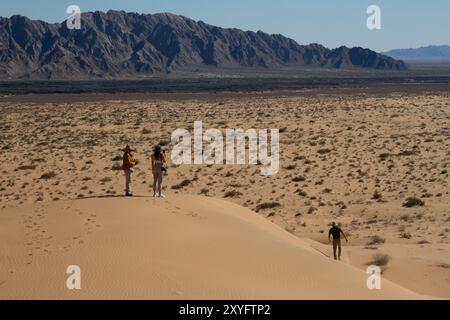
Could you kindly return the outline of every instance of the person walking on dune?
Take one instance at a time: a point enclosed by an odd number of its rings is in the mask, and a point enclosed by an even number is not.
[[[164,172],[166,171],[165,165],[166,163],[166,159],[163,151],[162,150],[161,146],[157,145],[153,150],[154,154],[151,156],[153,179],[154,177],[153,185],[154,197],[156,197],[157,192],[159,197],[163,198],[165,197],[162,193],[162,185]]]
[[[329,238],[329,243],[331,243],[331,235],[333,238],[333,251],[334,259],[336,260],[340,260],[341,256],[342,249],[341,246],[341,235],[343,235],[348,244],[348,240],[345,234],[342,230],[337,223],[333,222],[332,225],[331,229],[329,231],[328,240]]]
[[[127,197],[131,197],[133,196],[131,188],[132,179],[131,181],[132,168],[137,164],[137,162],[133,157],[132,151],[133,152],[134,152],[128,144],[124,150],[123,148],[124,156],[123,154],[122,169],[124,170],[125,178],[125,196]]]

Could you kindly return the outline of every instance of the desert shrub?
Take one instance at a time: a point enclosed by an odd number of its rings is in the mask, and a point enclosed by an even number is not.
[[[410,215],[406,214],[404,214],[400,216],[400,220],[405,221],[403,222],[407,222],[411,219]]]
[[[161,140],[158,145],[162,147],[167,146],[171,143],[170,142],[169,140]]]
[[[383,244],[387,241],[385,239],[377,235],[373,236],[372,236],[370,240],[367,244],[369,246],[374,245]]]
[[[372,198],[372,199],[377,200],[381,200],[382,198],[382,194],[377,190],[375,190],[373,195]]]
[[[390,157],[390,154],[388,153],[381,153],[379,156],[380,161],[383,161]]]
[[[272,208],[276,208],[281,206],[281,204],[277,202],[268,202],[266,203],[262,203],[258,205],[257,204],[256,210],[257,212],[261,210],[272,209]]]
[[[402,234],[401,232],[400,238],[405,239],[411,239],[412,237],[412,235],[410,233],[404,232]]]
[[[319,149],[317,152],[322,155],[327,154],[331,152],[331,150],[327,148],[323,149]]]
[[[307,179],[306,178],[302,176],[299,176],[295,177],[291,180],[294,182],[303,182]]]
[[[176,185],[172,186],[172,189],[177,190],[182,189],[187,186],[191,184],[191,180],[187,179],[184,180],[180,183]]]
[[[415,197],[410,197],[406,199],[406,200],[403,204],[404,207],[411,208],[417,206],[424,206],[425,204],[425,202],[419,198]]]
[[[405,150],[407,151],[403,151],[398,154],[398,156],[409,156],[414,155],[418,152],[411,150]]]
[[[22,165],[24,166],[20,166],[15,170],[33,170],[37,168],[37,165]]]
[[[122,170],[122,166],[121,166],[120,162],[115,162],[112,167],[111,169],[114,171],[117,171]]]
[[[380,253],[376,253],[373,257],[373,261],[369,264],[374,265],[375,265],[380,267],[385,266],[388,264],[391,259],[391,258],[389,255]]]
[[[241,196],[242,194],[241,192],[234,190],[230,191],[229,191],[225,193],[224,197],[227,198],[233,198]]]
[[[40,179],[44,180],[48,180],[53,178],[57,176],[57,175],[54,171],[50,171],[50,172],[45,173],[42,175],[41,175]]]

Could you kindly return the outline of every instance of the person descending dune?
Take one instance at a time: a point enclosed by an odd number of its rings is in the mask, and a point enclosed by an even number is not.
[[[348,244],[348,240],[345,234],[342,230],[337,223],[333,222],[332,225],[331,229],[329,231],[328,240],[329,238],[329,243],[331,243],[331,235],[333,238],[333,251],[334,259],[336,260],[340,260],[342,251],[341,244],[341,233],[343,236]]]
[[[133,196],[131,188],[132,179],[131,181],[132,168],[137,164],[137,162],[133,157],[132,152],[134,152],[128,144],[123,151],[124,152],[122,164],[122,170],[124,170],[125,178],[125,196],[127,197],[131,197]]]

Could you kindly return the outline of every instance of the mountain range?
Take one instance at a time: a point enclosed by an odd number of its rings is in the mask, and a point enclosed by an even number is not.
[[[274,69],[311,67],[332,68],[365,68],[383,70],[405,70],[408,66],[403,62],[361,47],[349,48],[343,46],[332,50],[318,44],[300,45],[295,41],[281,35],[270,35],[261,31],[256,32],[217,27],[181,16],[168,13],[154,14],[141,14],[119,11],[97,12],[82,13],[81,30],[69,30],[65,23],[49,23],[17,15],[7,18],[0,18],[0,79],[97,79],[138,78],[200,68],[207,68],[219,72],[225,69]]]
[[[446,45],[441,45],[439,46],[429,46],[417,48],[401,49],[397,49],[386,52],[384,54],[392,57],[397,59],[401,59],[407,61],[424,61],[422,62],[431,61],[450,61],[450,46]]]

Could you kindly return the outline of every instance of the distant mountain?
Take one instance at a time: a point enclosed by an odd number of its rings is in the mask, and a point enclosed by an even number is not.
[[[450,61],[450,46],[446,45],[440,46],[430,46],[417,48],[403,49],[398,49],[389,51],[384,53],[384,54],[397,59],[401,59],[407,61]]]
[[[0,79],[50,79],[137,78],[157,74],[206,67],[219,71],[225,68],[253,68],[272,69],[290,67],[369,68],[373,69],[402,70],[408,68],[405,63],[367,49],[342,47],[332,50],[326,48],[318,44],[300,45],[293,40],[280,35],[270,35],[261,31],[253,32],[222,28],[195,21],[185,17],[167,13],[159,14],[146,14],[128,13],[121,11],[83,13],[81,30],[68,30],[65,22],[60,24],[51,24],[41,21],[36,21],[17,15],[10,18],[0,18]]]

